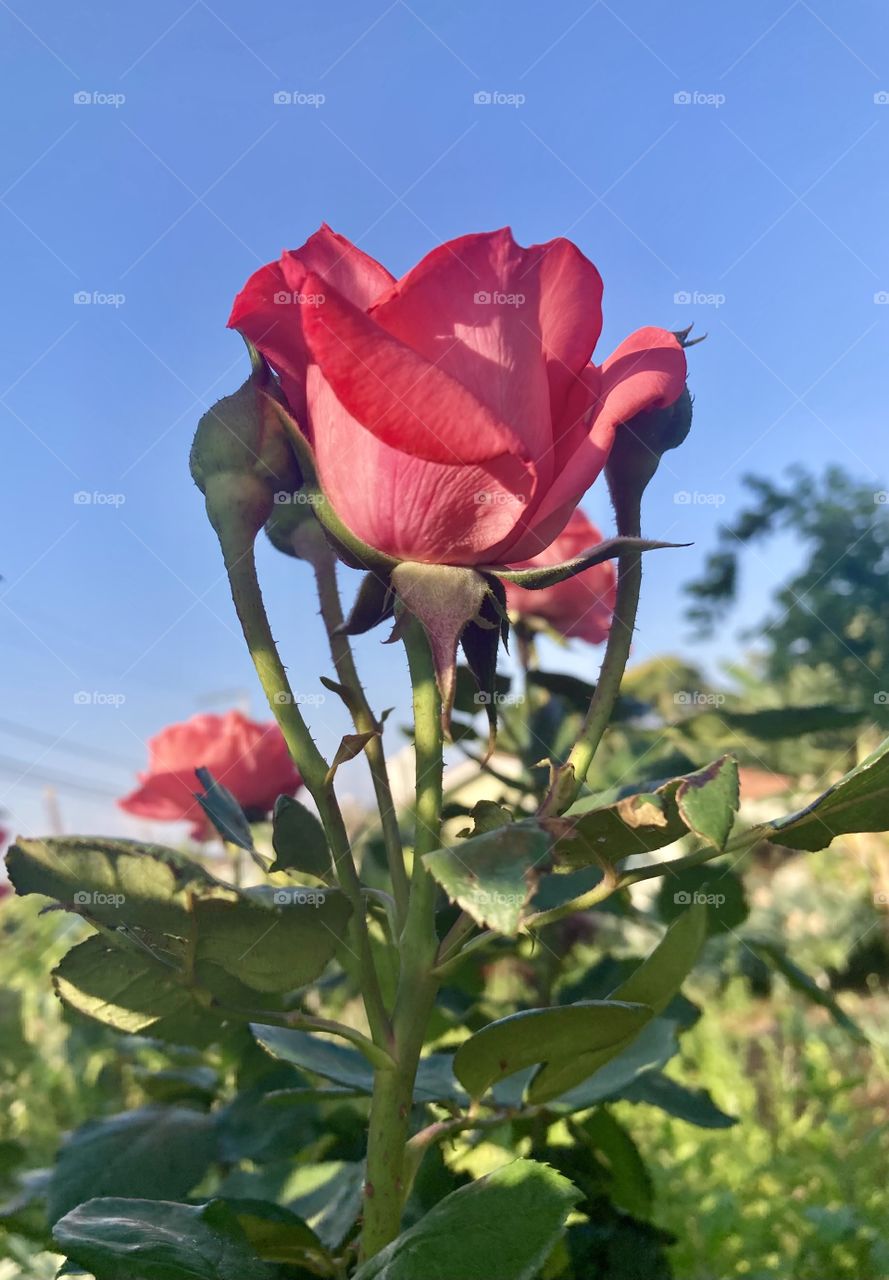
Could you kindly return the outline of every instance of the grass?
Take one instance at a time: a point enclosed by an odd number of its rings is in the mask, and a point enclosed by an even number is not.
[[[718,1104],[740,1120],[731,1130],[701,1130],[651,1108],[621,1104],[620,1112],[649,1162],[656,1189],[658,1222],[679,1238],[671,1253],[677,1280],[766,1280],[885,1280],[889,1273],[887,1164],[889,1160],[889,1075],[883,1055],[855,1044],[845,1033],[785,989],[769,1004],[751,1000],[740,980],[728,985],[717,1006],[684,1037],[682,1059],[670,1072],[690,1086],[709,1088]],[[886,999],[871,997],[867,1003],[869,1019],[886,1012]]]

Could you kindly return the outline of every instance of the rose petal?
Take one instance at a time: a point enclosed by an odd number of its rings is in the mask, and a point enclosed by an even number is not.
[[[316,459],[321,487],[348,528],[363,541],[396,558],[443,564],[471,564],[485,562],[493,546],[508,536],[520,519],[534,492],[534,471],[512,455],[502,454],[489,462],[472,465],[444,464],[422,460],[390,447],[368,431],[342,406],[317,365],[309,369],[308,390],[310,416],[316,425]]]
[[[447,464],[483,463],[503,454],[522,454],[522,445],[514,433],[460,383],[386,331],[371,318],[309,272],[303,286],[309,296],[324,292],[324,303],[302,305],[303,328],[309,349],[342,406],[370,433],[393,448],[422,460]]]
[[[295,416],[304,426],[305,408],[304,384],[308,355],[302,329],[302,314],[299,300],[307,273],[311,270],[355,304],[365,309],[394,282],[394,277],[378,262],[324,224],[300,248],[284,252],[279,261],[265,265],[251,276],[235,300],[228,324],[254,343],[281,377],[283,388]]]
[[[684,389],[687,372],[685,352],[673,333],[659,328],[645,327],[630,335],[597,371],[593,366],[584,379],[590,391],[599,382],[598,400],[591,409],[589,429],[583,416],[583,390],[576,391],[568,409],[582,410],[574,423],[565,426],[557,450],[556,476],[552,484],[529,509],[524,524],[517,528],[511,544],[495,549],[502,562],[529,558],[544,548],[561,532],[578,502],[603,469],[611,450],[616,428],[640,412],[674,403]]]
[[[601,280],[594,266],[568,241],[560,239],[525,249],[516,244],[508,227],[498,231],[464,236],[436,248],[373,306],[371,315],[387,330],[468,387],[520,436],[537,465],[542,484],[547,482],[552,469],[553,420],[560,418],[571,385],[590,359],[601,327]]]

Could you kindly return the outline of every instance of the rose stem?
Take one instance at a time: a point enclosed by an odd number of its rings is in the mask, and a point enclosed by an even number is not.
[[[352,714],[355,727],[359,733],[370,732],[380,727],[372,712],[358,674],[349,638],[337,630],[344,620],[337,578],[336,559],[325,539],[322,546],[313,547],[311,561],[316,579],[322,617],[328,636],[331,654],[340,683],[349,690],[352,700]],[[406,873],[400,832],[389,780],[385,753],[380,735],[376,734],[364,745],[377,801],[399,927],[403,927],[406,918],[409,887]]]
[[[557,771],[552,785],[540,811],[545,816],[563,812],[576,800],[586,780],[591,764],[610,720],[629,657],[639,600],[642,575],[642,554],[638,551],[625,551],[619,557],[616,603],[601,670],[581,731],[564,767]],[[615,495],[618,535],[640,537],[640,494],[630,495]]]
[[[234,603],[246,642],[261,684],[293,758],[318,809],[331,850],[340,886],[351,904],[350,934],[359,958],[362,993],[373,1040],[388,1049],[391,1043],[391,1033],[371,949],[360,883],[353,859],[348,836],[332,783],[328,781],[328,765],[315,743],[296,702],[273,638],[256,572],[253,541],[235,553],[220,539]]]
[[[361,1255],[364,1260],[375,1255],[398,1234],[406,1191],[405,1165],[414,1082],[425,1033],[439,983],[433,973],[438,939],[435,930],[435,883],[423,863],[423,855],[439,846],[441,821],[443,757],[440,699],[428,644],[418,621],[406,616],[403,635],[412,680],[417,783],[416,822],[409,903],[406,923],[399,942],[401,966],[394,1015],[396,1069],[376,1071],[370,1113]]]

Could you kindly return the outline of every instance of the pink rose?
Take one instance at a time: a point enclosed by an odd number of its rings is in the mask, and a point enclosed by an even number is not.
[[[602,326],[600,277],[595,267],[565,238],[522,249],[507,229],[464,236],[436,248],[400,280],[325,225],[302,246],[255,272],[236,299],[229,322],[256,345],[279,375],[292,413],[314,447],[320,485],[341,520],[360,540],[397,559],[461,566],[513,563],[538,554],[558,535],[608,459],[616,428],[642,411],[672,404],[682,394],[686,375],[685,355],[675,335],[660,328],[643,328],[630,335],[601,366],[589,363]]]
[[[615,602],[617,576],[613,561],[605,561],[553,586],[537,590],[529,590],[511,583],[506,582],[506,599],[509,610],[521,616],[542,619],[563,636],[580,638],[594,644],[602,643],[607,639]],[[524,568],[559,564],[602,542],[602,535],[581,510],[576,509],[562,533],[541,554],[510,568]]]
[[[206,839],[212,831],[194,793],[201,791],[194,769],[208,767],[215,780],[232,792],[249,818],[257,820],[269,814],[279,794],[293,794],[301,784],[301,777],[293,765],[278,725],[257,723],[234,710],[223,715],[199,714],[187,721],[166,727],[149,741],[149,769],[139,776],[140,787],[118,802],[122,809],[137,816],[159,821],[190,821],[195,839]]]

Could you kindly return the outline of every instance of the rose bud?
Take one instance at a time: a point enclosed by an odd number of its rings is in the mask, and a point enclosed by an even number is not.
[[[267,818],[280,794],[292,795],[302,784],[277,725],[254,722],[235,709],[223,715],[199,714],[184,722],[168,726],[149,740],[149,762],[147,771],[139,776],[139,787],[118,802],[120,808],[136,816],[157,821],[187,821],[192,824],[191,835],[196,840],[207,840],[213,832],[195,793],[197,789],[195,769],[204,768],[233,795],[251,821]]]
[[[273,509],[276,498],[289,497],[300,487],[301,481],[292,448],[278,419],[270,410],[263,393],[274,389],[269,371],[263,359],[251,349],[252,375],[236,392],[219,400],[200,420],[191,449],[190,463],[193,479],[206,498],[208,514],[221,539],[226,538],[230,548],[251,544]]]
[[[532,591],[507,581],[506,588],[506,603],[510,612],[522,618],[541,620],[565,638],[579,638],[593,644],[603,643],[607,638],[615,601],[617,576],[613,561],[605,561],[552,586]],[[528,568],[540,565],[553,565],[571,559],[602,541],[602,534],[578,508],[562,532],[546,550],[535,557],[512,568]]]

